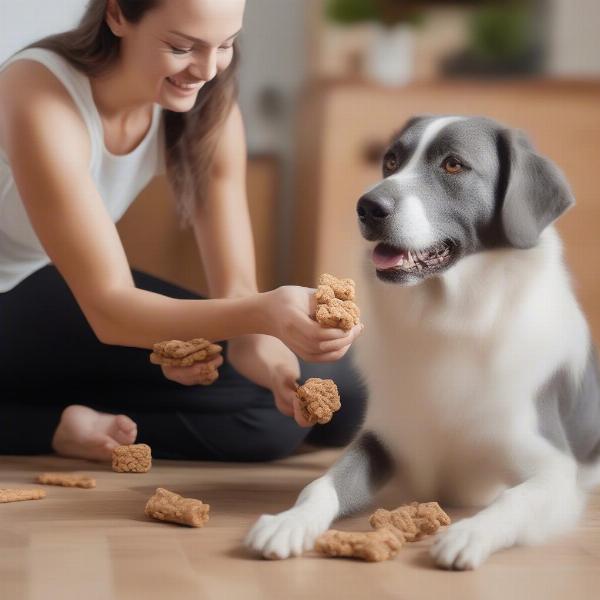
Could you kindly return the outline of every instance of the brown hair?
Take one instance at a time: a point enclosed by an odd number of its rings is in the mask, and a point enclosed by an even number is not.
[[[230,65],[214,79],[206,83],[200,91],[194,106],[190,111],[183,113],[164,110],[165,152],[168,178],[175,194],[179,213],[184,223],[189,223],[193,217],[196,200],[202,198],[206,191],[219,134],[237,96],[236,72],[238,61],[238,46],[234,44],[233,59]],[[108,0],[90,0],[86,10],[77,27],[71,30],[44,38],[28,46],[50,50],[60,55],[89,77],[97,76],[109,68],[119,55],[120,38],[114,35],[108,26],[105,18]],[[116,0],[124,17],[131,23],[138,23],[145,14],[157,6],[160,0]]]

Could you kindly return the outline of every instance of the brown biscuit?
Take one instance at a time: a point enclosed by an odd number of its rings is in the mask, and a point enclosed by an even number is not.
[[[346,557],[357,558],[371,562],[377,562],[387,560],[395,556],[402,546],[402,541],[387,527],[369,532],[352,532],[329,530],[317,538],[315,545],[316,551],[331,557]]]
[[[43,473],[37,476],[36,481],[39,483],[49,485],[55,485],[67,487],[76,487],[88,489],[96,487],[96,479],[86,476],[67,473]]]
[[[120,472],[126,472],[141,473],[149,471],[152,465],[151,448],[145,444],[133,444],[131,445],[122,445],[113,449],[112,456],[112,465],[113,471]]]
[[[150,360],[153,364],[157,364],[169,366],[190,366],[197,362],[206,362],[212,359],[222,351],[222,347],[218,345],[201,338],[196,338],[187,342],[178,340],[174,340],[159,342],[153,345],[153,351],[150,356]]]
[[[420,503],[415,502],[401,506],[392,511],[381,508],[376,510],[369,518],[369,522],[374,529],[391,528],[395,529],[402,538],[408,542],[417,541],[428,535],[435,533],[440,527],[450,525],[451,521],[449,517],[441,508],[437,502]]]
[[[164,357],[179,359],[203,351],[214,354],[221,351],[221,347],[202,338],[195,338],[188,341],[172,340],[159,342],[153,345],[153,351]]]
[[[340,409],[341,405],[339,393],[336,385],[334,381],[330,379],[309,378],[302,386],[298,386],[296,391],[300,402],[300,406],[302,414],[307,421],[312,424],[324,424],[330,421],[334,412]]]
[[[360,311],[357,305],[353,301],[334,298],[326,303],[316,305],[315,319],[324,327],[340,328],[346,331],[351,329],[360,322]]]
[[[46,495],[46,492],[41,489],[0,489],[0,503],[6,503],[22,501],[43,499]]]
[[[348,278],[340,279],[326,273],[319,276],[319,287],[325,286],[330,288],[333,293],[335,298],[342,300],[349,300],[353,301],[355,298],[355,283],[353,280]]]
[[[210,505],[206,504],[199,500],[190,498],[185,498],[175,493],[163,488],[157,488],[155,493],[148,501],[145,508],[145,514],[152,518],[163,521],[167,521],[194,527],[203,527],[205,523],[209,520]]]

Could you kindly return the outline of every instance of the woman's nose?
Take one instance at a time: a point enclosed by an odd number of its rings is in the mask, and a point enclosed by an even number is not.
[[[189,68],[190,74],[192,74],[194,78],[204,81],[210,81],[217,75],[217,51],[210,49],[212,50],[207,50],[201,54],[196,56]]]

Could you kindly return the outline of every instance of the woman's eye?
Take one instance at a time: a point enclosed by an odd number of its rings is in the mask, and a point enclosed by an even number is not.
[[[182,48],[174,46],[170,44],[169,45],[173,54],[185,54],[189,53],[193,49],[189,48]]]
[[[397,170],[398,166],[398,162],[395,156],[393,155],[389,155],[385,157],[384,158],[384,164],[383,164],[385,172],[392,172]]]
[[[228,50],[232,48],[234,46],[230,45],[227,45],[229,46],[222,46],[218,48],[218,50],[223,52]]]
[[[464,168],[464,165],[457,159],[453,157],[448,157],[442,162],[442,167],[447,173],[454,174],[461,172]]]

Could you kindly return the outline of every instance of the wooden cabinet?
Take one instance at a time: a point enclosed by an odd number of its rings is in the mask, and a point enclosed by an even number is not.
[[[295,237],[291,280],[299,284],[314,285],[318,274],[327,271],[342,276],[356,275],[358,231],[355,213],[356,202],[363,192],[380,178],[379,151],[410,116],[426,113],[443,114],[485,115],[526,131],[540,152],[555,161],[565,173],[575,193],[577,205],[558,222],[565,243],[567,260],[572,270],[578,295],[591,323],[595,339],[600,341],[600,279],[597,274],[600,256],[600,82],[525,81],[511,82],[467,82],[435,82],[412,85],[401,89],[388,89],[362,83],[342,82],[315,82],[305,93],[298,129],[298,165],[295,204]]]

